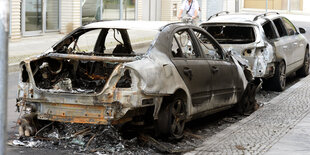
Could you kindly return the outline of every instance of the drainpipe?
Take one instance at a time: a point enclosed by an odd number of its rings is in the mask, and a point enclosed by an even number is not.
[[[6,155],[6,151],[7,131],[7,94],[8,64],[8,37],[9,25],[8,27],[9,12],[8,7],[9,9],[9,0],[0,0],[0,97],[0,148],[0,154],[2,155]]]
[[[124,10],[123,9],[123,0],[120,0],[120,12],[119,10],[120,16],[120,20],[123,20],[123,14],[122,14]]]
[[[241,0],[235,0],[235,12],[238,13],[239,11],[239,1]]]
[[[266,0],[266,14],[268,11],[268,0]]]

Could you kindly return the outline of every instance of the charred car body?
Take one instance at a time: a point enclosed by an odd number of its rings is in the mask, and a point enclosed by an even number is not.
[[[264,79],[263,88],[272,89],[278,91],[282,91],[285,87],[286,75],[296,72],[301,76],[305,76],[309,74],[309,45],[305,37],[300,33],[306,33],[303,28],[296,29],[292,22],[277,13],[272,12],[259,15],[231,14],[227,12],[221,12],[212,16],[211,16],[207,22],[201,24],[201,26],[213,36],[225,49],[234,51],[239,54],[243,58],[248,60],[250,67],[254,76],[260,78]]]
[[[25,113],[19,121],[19,126],[20,135],[33,135],[38,128],[32,120],[42,120],[77,123],[104,124],[122,124],[128,122],[156,122],[159,133],[177,139],[182,137],[185,122],[195,118],[201,117],[230,107],[237,104],[240,110],[252,110],[255,103],[255,91],[257,83],[252,82],[253,78],[246,68],[244,61],[233,56],[228,53],[204,30],[198,27],[179,23],[165,24],[158,22],[136,22],[113,21],[94,23],[78,28],[52,47],[49,51],[37,57],[28,59],[20,63],[21,73],[18,92],[17,105]],[[151,43],[144,38],[132,39],[136,36],[144,36],[148,33],[129,32],[130,30],[153,29],[157,35]],[[94,43],[88,52],[80,42],[87,33],[92,34],[84,40]],[[134,49],[141,49],[148,52],[141,55]],[[110,44],[111,40],[117,44]]]

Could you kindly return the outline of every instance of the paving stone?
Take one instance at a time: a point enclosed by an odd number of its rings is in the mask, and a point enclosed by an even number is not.
[[[240,121],[220,132],[207,139],[202,145],[191,152],[186,153],[188,154],[263,154],[291,129],[310,112],[310,97],[308,93],[310,90],[310,75],[285,91],[248,117]]]

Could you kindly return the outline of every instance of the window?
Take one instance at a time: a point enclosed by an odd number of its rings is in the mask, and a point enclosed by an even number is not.
[[[85,24],[93,21],[104,20],[120,20],[118,19],[125,20],[133,20],[135,19],[136,9],[136,0],[123,0],[122,3],[123,1],[122,5],[120,2],[122,2],[119,0],[83,0],[82,3],[82,23]]]
[[[234,26],[225,25],[223,26],[207,26],[203,28],[212,35],[219,43],[226,44],[244,44],[251,43],[255,41],[255,35],[253,27],[247,26],[240,26],[242,25]]]
[[[69,53],[73,52],[74,53],[86,53],[93,52],[94,50],[95,45],[99,34],[101,29],[99,29],[95,30],[89,31],[85,33],[78,37],[78,39],[77,39],[70,44],[68,50],[69,48]]]
[[[123,12],[123,19],[126,20],[135,20],[135,7],[136,3],[135,0],[123,0],[123,5],[124,3],[123,9],[125,9],[121,12]]]
[[[303,0],[290,0],[290,6],[291,10],[297,10],[302,11],[303,9]]]
[[[198,40],[201,47],[202,51],[206,58],[210,59],[217,60],[221,59],[221,57],[218,53],[218,49],[215,47],[213,45],[209,40],[207,36],[208,35],[204,33],[196,30],[194,30],[196,36]]]
[[[268,11],[269,9],[274,10],[287,10],[288,8],[288,0],[268,0],[268,2],[265,0],[244,0],[244,8],[248,8],[261,9],[266,9],[266,1],[268,4]]]
[[[175,33],[172,48],[172,56],[175,57],[196,58],[200,56],[199,52],[196,47],[194,47],[193,42],[190,35],[187,30],[182,30]]]
[[[284,23],[284,25],[288,33],[288,35],[295,35],[297,32],[295,26],[286,18],[282,18]]]
[[[282,21],[279,17],[278,19],[273,20],[274,23],[280,36],[280,37],[288,35],[287,34],[287,33]]]
[[[263,27],[265,34],[265,35],[267,38],[268,39],[272,39],[277,38],[277,36],[275,32],[274,28],[271,22],[269,21],[265,23],[264,23],[262,27]]]

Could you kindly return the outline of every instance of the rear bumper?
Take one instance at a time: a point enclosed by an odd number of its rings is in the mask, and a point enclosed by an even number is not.
[[[110,124],[119,124],[131,121],[131,117],[124,117],[126,113],[129,109],[125,108],[126,109],[122,109],[120,102],[107,103],[100,105],[84,105],[72,104],[48,103],[30,102],[26,102],[25,107],[31,110],[31,112],[36,114],[38,119],[41,120],[57,121],[62,122],[78,123],[97,124],[107,125]],[[19,102],[18,105],[21,106],[21,102]]]

